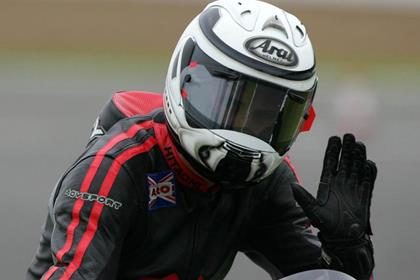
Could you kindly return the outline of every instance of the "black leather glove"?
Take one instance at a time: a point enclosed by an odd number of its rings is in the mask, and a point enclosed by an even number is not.
[[[373,188],[377,173],[376,163],[366,159],[366,149],[363,143],[356,141],[354,136],[350,134],[345,134],[342,144],[340,137],[331,137],[325,154],[323,169],[316,199],[302,187],[297,184],[292,184],[292,189],[297,200],[314,226],[320,230],[319,237],[327,254],[336,258],[336,269],[342,270],[354,276],[358,279],[368,279],[373,268],[373,249],[369,237],[372,233],[370,223],[370,208]]]

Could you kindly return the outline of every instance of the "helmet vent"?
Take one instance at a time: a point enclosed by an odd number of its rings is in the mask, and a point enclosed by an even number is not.
[[[250,15],[251,15],[251,10],[246,10],[242,12],[241,15],[243,17]]]
[[[296,26],[296,28],[300,34],[303,39],[305,37],[305,33],[304,32],[300,26]]]
[[[178,51],[178,54],[177,54],[175,59],[173,63],[172,73],[171,78],[172,76],[172,79],[176,78],[177,74],[177,72],[179,61],[179,57],[180,53]]]
[[[282,22],[280,21],[278,16],[277,15],[270,17],[264,24],[261,31],[263,31],[268,28],[273,28],[278,30],[283,33],[286,37],[287,38],[289,38],[286,28]]]
[[[226,150],[231,152],[241,158],[248,160],[260,159],[262,157],[262,153],[247,149],[241,146],[237,145],[236,145],[230,142],[225,142],[223,146]]]

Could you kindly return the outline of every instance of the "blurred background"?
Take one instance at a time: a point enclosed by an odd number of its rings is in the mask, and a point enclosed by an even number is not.
[[[167,65],[173,48],[184,27],[203,7],[206,1],[174,0],[0,0],[0,179],[0,270],[2,279],[22,279],[39,240],[41,226],[45,218],[49,194],[59,176],[83,149],[87,141],[92,124],[101,108],[114,91],[134,89],[162,92]],[[372,215],[376,253],[376,280],[418,279],[418,258],[420,253],[420,187],[417,181],[420,170],[420,152],[418,144],[420,133],[420,0],[360,0],[356,1],[312,0],[272,1],[298,16],[306,26],[316,49],[320,82],[315,104],[318,114],[312,133],[301,135],[291,152],[291,156],[307,187],[314,192],[320,173],[324,149],[329,136],[351,131],[367,144],[369,156],[379,165],[379,176],[375,190]],[[256,280],[270,279],[265,273],[239,254],[227,279]]]

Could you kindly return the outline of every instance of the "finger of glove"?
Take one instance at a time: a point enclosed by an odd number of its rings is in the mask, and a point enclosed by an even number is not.
[[[345,173],[343,174],[348,175],[350,171],[352,164],[352,153],[355,143],[355,138],[353,134],[345,134],[343,138],[343,144],[342,148],[341,155],[338,172]]]
[[[306,211],[306,209],[311,210],[310,208],[313,208],[316,204],[316,200],[305,188],[300,185],[296,183],[292,183],[291,186],[294,196],[296,200],[302,208]]]
[[[359,176],[358,177],[358,178],[361,182],[362,179],[363,173],[363,165],[366,161],[367,160],[366,149],[365,145],[361,142],[355,142],[352,154],[353,162],[352,171],[357,171]]]
[[[330,188],[331,183],[326,183],[321,181],[319,184],[317,194],[317,202],[322,206],[326,204],[329,198]]]
[[[366,162],[370,167],[371,172],[368,176],[364,176],[366,177],[366,180],[370,181],[372,184],[373,186],[375,182],[377,177],[377,167],[375,163],[376,162],[370,161],[372,160],[367,160]]]
[[[320,223],[320,221],[315,212],[316,212],[317,201],[316,200],[311,194],[300,185],[296,183],[292,183],[291,186],[294,196],[299,205],[302,207],[306,215],[311,221],[311,222],[315,227],[319,227]]]
[[[364,219],[366,223],[366,233],[372,236],[372,230],[370,222],[370,216],[371,206],[372,194],[374,186],[375,181],[377,176],[377,168],[375,163],[369,160],[367,160],[365,164],[365,171],[364,178],[363,182],[361,186],[361,206],[365,215]]]
[[[366,161],[364,165],[364,177],[360,186],[361,201],[362,207],[370,207],[370,203],[374,186],[374,183],[376,179],[377,173],[377,169],[375,164],[371,161]]]
[[[357,215],[360,222],[363,226],[363,227],[368,234],[371,234],[370,219],[370,212],[372,193],[372,189],[370,183],[369,183],[365,181],[360,185],[361,191],[361,198],[359,208],[357,212],[358,213]]]
[[[334,136],[329,139],[327,147],[324,158],[322,174],[321,175],[321,182],[329,183],[331,180],[332,176],[336,174],[338,163],[339,157],[341,149],[341,140],[338,136]]]
[[[349,185],[352,189],[351,191],[354,193],[356,187],[363,179],[363,175],[364,165],[366,161],[366,148],[364,144],[360,142],[356,142],[353,149],[352,154],[352,164],[349,181]]]

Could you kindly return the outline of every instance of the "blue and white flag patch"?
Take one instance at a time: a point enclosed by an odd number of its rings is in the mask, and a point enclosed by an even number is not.
[[[174,207],[176,204],[176,190],[175,177],[172,171],[165,171],[163,172],[147,174],[149,199],[148,207],[149,211],[152,211],[161,208]]]

